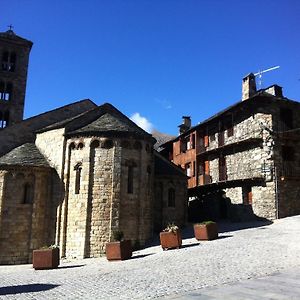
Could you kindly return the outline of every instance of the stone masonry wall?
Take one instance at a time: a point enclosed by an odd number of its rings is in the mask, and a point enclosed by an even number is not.
[[[157,215],[161,217],[161,226],[160,230],[164,229],[169,223],[173,223],[180,227],[184,226],[187,220],[187,202],[188,204],[187,187],[186,178],[177,176],[157,176],[155,179],[157,190],[161,187],[162,191],[161,199],[154,199],[155,202],[162,201],[161,208],[162,212],[154,211],[154,219]],[[170,188],[175,189],[175,207],[168,207],[168,192]],[[155,195],[158,195],[157,191]]]
[[[140,140],[124,140],[122,143],[123,147],[122,148],[121,190],[120,205],[120,229],[124,232],[125,238],[131,239],[133,243],[138,243],[142,245],[152,237],[153,224],[152,219],[153,184],[154,171],[152,147],[153,147],[149,142]],[[128,169],[131,165],[133,168],[133,188],[132,193],[128,193]]]
[[[75,144],[75,148],[71,148],[69,162],[68,160],[69,168],[69,174],[67,175],[69,182],[68,188],[66,192],[67,199],[65,199],[65,213],[66,213],[63,227],[65,231],[64,235],[66,240],[62,242],[65,244],[66,257],[83,258],[85,249],[86,231],[87,222],[86,224],[89,187],[89,157],[90,151],[88,139],[83,139],[79,142]],[[75,193],[76,170],[74,169],[79,164],[81,164],[80,185],[80,189],[78,194]],[[81,143],[82,147],[78,145]]]
[[[90,207],[88,211],[87,237],[87,242],[86,240],[87,247],[85,255],[87,257],[98,257],[105,253],[105,244],[109,241],[110,233],[110,222],[111,214],[112,192],[113,179],[114,165],[114,147],[107,149],[107,148],[98,147],[96,148],[92,148],[91,153],[91,172],[90,183],[91,197],[89,197],[89,203]]]
[[[48,237],[46,228],[48,228],[48,219],[47,217],[49,205],[49,170],[45,169],[34,169],[30,170],[26,169],[12,169],[9,171],[1,171],[1,181],[0,190],[2,190],[0,224],[0,264],[18,264],[31,262],[32,256],[32,250],[36,249],[43,246],[48,245]],[[25,184],[33,184],[32,203],[24,203],[24,188]]]
[[[52,167],[56,170],[61,178],[63,174],[62,169],[64,165],[65,145],[65,140],[64,136],[65,128],[60,128],[56,129],[37,134],[35,144],[40,151],[45,157],[49,163],[51,167]]]

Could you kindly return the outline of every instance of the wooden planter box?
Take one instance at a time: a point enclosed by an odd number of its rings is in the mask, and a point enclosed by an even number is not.
[[[203,224],[195,224],[194,226],[194,230],[195,238],[198,240],[210,240],[217,239],[218,237],[218,232],[217,223],[211,222],[213,223]]]
[[[175,248],[180,248],[182,244],[182,239],[180,230],[175,231],[177,232],[161,232],[160,235],[160,242],[163,249],[164,250]]]
[[[107,243],[106,246],[106,254],[107,260],[125,260],[131,258],[132,254],[132,248],[131,241],[129,240],[123,240],[125,241],[111,242]]]
[[[46,269],[53,269],[58,267],[60,259],[59,258],[59,248],[54,248],[52,249],[45,249],[33,250],[33,268],[37,270]]]

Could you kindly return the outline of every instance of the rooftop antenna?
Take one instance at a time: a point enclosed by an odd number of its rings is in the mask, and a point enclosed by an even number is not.
[[[261,70],[254,74],[254,76],[258,76],[259,80],[258,82],[259,88],[260,90],[262,87],[262,74],[268,72],[279,68],[281,66],[275,66],[273,67],[272,67],[268,69],[265,70]]]

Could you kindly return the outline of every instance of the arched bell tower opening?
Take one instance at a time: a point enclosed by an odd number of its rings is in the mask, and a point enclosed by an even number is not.
[[[0,116],[2,116],[0,122],[0,130],[8,126],[19,122],[23,120],[24,106],[27,76],[29,57],[30,51],[33,44],[32,42],[16,35],[12,29],[11,25],[9,30],[5,32],[0,32]]]

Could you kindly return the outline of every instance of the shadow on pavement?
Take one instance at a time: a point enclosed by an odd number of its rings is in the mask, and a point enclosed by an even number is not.
[[[151,253],[147,254],[142,254],[131,257],[131,259],[135,259],[142,258],[155,254],[154,253]]]
[[[59,266],[58,269],[62,269],[75,268],[86,266],[85,264],[80,264],[82,265],[77,265],[63,266]]]
[[[0,287],[0,295],[10,295],[15,294],[28,293],[44,291],[52,289],[59,286],[60,285],[52,284],[27,284],[25,285],[18,285],[14,286]]]
[[[200,242],[195,243],[183,245],[182,244],[181,248],[186,248],[200,245]]]

